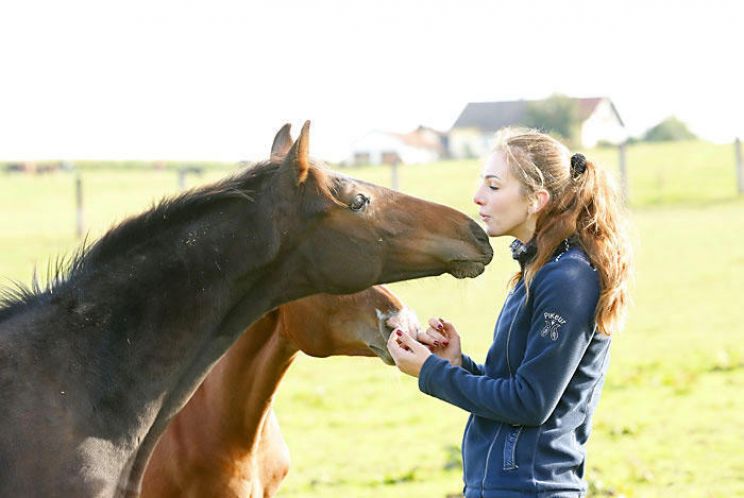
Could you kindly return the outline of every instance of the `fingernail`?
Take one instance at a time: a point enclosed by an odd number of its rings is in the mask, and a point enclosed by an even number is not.
[[[448,346],[449,342],[448,341],[444,341],[446,342],[443,342],[443,344],[445,347]]]
[[[395,331],[396,335],[401,336],[402,336],[402,332],[400,330],[396,329]]]
[[[434,341],[434,346],[438,346],[436,347],[440,346],[440,342],[438,341]]]

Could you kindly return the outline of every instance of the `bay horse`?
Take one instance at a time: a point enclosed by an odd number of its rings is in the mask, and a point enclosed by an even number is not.
[[[278,305],[319,292],[344,294],[356,292],[375,284],[448,273],[461,278],[479,275],[493,255],[487,236],[474,221],[457,211],[329,171],[322,162],[309,159],[309,125],[306,121],[298,140],[292,142],[287,124],[276,135],[269,160],[241,173],[162,202],[144,213],[122,222],[89,247],[82,249],[41,288],[37,283],[5,292],[0,309],[0,496],[47,497],[107,497],[138,496],[145,467],[156,441],[173,415],[183,406],[211,368],[247,326]]]
[[[282,305],[250,326],[215,366],[187,404],[172,420],[158,442],[147,467],[142,484],[142,498],[268,498],[274,496],[289,467],[288,451],[271,408],[274,395],[282,378],[300,350],[318,358],[332,355],[379,356],[385,363],[394,364],[385,346],[393,326],[409,329],[417,326],[415,318],[391,292],[382,286],[376,286],[356,294],[343,296],[320,294]]]

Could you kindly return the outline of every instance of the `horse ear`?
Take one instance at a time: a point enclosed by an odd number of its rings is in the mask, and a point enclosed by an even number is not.
[[[278,132],[275,137],[271,149],[271,160],[275,160],[281,157],[286,156],[292,144],[292,141],[290,133],[291,123],[286,123]]]
[[[284,168],[292,171],[296,179],[296,184],[300,185],[306,180],[310,166],[308,157],[309,143],[309,130],[310,122],[309,120],[304,123],[299,137],[294,143],[288,153],[284,161]]]

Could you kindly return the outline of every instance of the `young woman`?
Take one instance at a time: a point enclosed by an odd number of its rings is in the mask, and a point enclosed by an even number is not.
[[[495,147],[483,166],[481,183],[474,198],[490,237],[510,236],[516,239],[511,245],[512,255],[521,267],[512,280],[512,287],[496,323],[493,340],[483,365],[461,353],[459,335],[453,323],[437,318],[429,319],[429,328],[413,335],[396,329],[387,345],[400,371],[418,377],[420,390],[470,412],[462,442],[465,498],[574,497],[584,496],[585,447],[607,367],[611,335],[621,329],[628,301],[627,288],[630,271],[630,247],[626,235],[622,200],[604,172],[580,154],[571,155],[564,145],[547,135],[531,130],[504,129],[497,134]]]

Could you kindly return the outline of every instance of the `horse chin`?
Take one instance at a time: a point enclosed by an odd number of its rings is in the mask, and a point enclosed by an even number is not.
[[[391,366],[395,364],[393,359],[389,353],[386,348],[382,348],[375,345],[369,344],[368,346],[370,350],[374,352],[376,356],[380,358],[385,364]]]
[[[460,279],[477,277],[479,275],[485,270],[485,263],[478,261],[453,261],[452,265],[448,271],[453,277]]]

